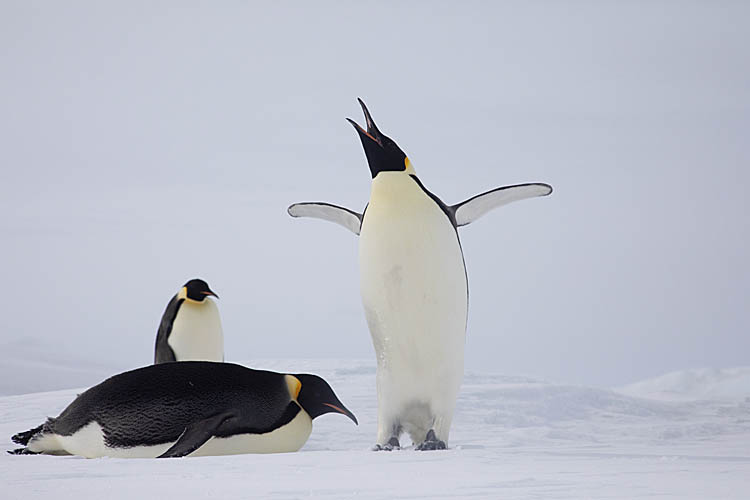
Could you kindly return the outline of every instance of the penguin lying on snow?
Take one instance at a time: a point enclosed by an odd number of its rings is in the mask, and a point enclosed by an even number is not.
[[[316,375],[306,374],[293,375],[249,369],[237,364],[191,361],[152,365],[116,375],[82,393],[58,416],[35,428],[15,435],[11,440],[25,447],[8,452],[14,454],[72,454],[90,458],[106,456],[113,457],[141,458],[288,452],[300,450],[312,431],[312,419],[329,412],[342,413],[357,423],[355,416],[342,404],[326,381]]]
[[[217,306],[209,297],[219,298],[202,279],[192,279],[185,284],[175,296],[170,300],[162,317],[156,338],[154,364],[176,361],[200,360],[207,361],[224,361],[224,344],[221,322]]]
[[[292,204],[287,211],[294,217],[313,217],[335,222],[360,236],[359,247],[360,287],[365,314],[377,357],[378,431],[375,449],[398,449],[400,432],[406,431],[420,450],[446,448],[457,395],[462,380],[468,301],[467,275],[457,228],[473,222],[492,209],[514,201],[551,194],[552,187],[541,182],[501,187],[478,195],[450,207],[423,186],[406,155],[394,141],[379,131],[361,99],[367,130],[350,120],[360,136],[372,176],[370,200],[363,214],[323,202]]]

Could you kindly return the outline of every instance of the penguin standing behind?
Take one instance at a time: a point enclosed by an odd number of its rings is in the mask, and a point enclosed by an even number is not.
[[[492,209],[517,200],[551,194],[552,188],[548,184],[532,183],[501,187],[475,196],[450,207],[425,188],[406,155],[394,141],[379,131],[361,99],[367,130],[350,120],[357,131],[365,151],[372,177],[370,200],[363,214],[327,203],[298,203],[289,207],[288,212],[292,217],[315,217],[340,224],[359,236],[360,289],[366,318],[377,357],[378,430],[375,450],[399,448],[400,433],[407,432],[419,450],[443,449],[447,445],[456,399],[463,375],[468,302],[467,276],[457,228],[473,222]]]
[[[316,375],[306,374],[293,375],[250,369],[231,363],[191,361],[187,362],[156,364],[116,375],[82,393],[58,416],[31,430],[14,435],[12,441],[25,447],[8,452],[12,454],[28,454],[79,455],[89,458],[100,457],[145,458],[289,452],[300,450],[312,431],[312,419],[326,413],[335,412],[344,414],[356,423],[356,417],[342,404],[326,381]]]
[[[207,283],[200,279],[192,279],[185,284],[175,296],[170,300],[162,317],[156,338],[154,364],[176,361],[199,360],[220,362],[224,360],[224,343],[221,322],[217,305],[209,296],[218,297],[209,287]]]

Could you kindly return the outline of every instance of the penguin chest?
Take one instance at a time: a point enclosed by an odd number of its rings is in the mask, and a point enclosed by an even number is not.
[[[381,172],[373,181],[371,198],[364,217],[360,236],[359,259],[361,294],[369,327],[380,366],[388,367],[401,373],[421,377],[425,371],[443,365],[451,372],[462,366],[467,310],[467,283],[461,248],[455,228],[439,205],[408,175],[398,172]]]
[[[262,434],[239,434],[228,437],[213,437],[189,456],[211,456],[255,453],[256,454],[296,452],[307,442],[312,430],[312,418],[302,409],[290,422],[269,432]]]
[[[171,332],[167,342],[174,352],[177,361],[200,360],[221,362],[224,358],[224,352],[223,333],[217,305],[211,300],[207,299],[200,303],[193,303],[186,300],[181,305],[175,318]]]

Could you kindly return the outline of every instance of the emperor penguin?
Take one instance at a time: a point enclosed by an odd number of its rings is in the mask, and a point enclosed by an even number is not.
[[[292,204],[287,211],[293,217],[314,217],[334,222],[359,235],[360,293],[377,360],[378,429],[374,450],[392,450],[400,447],[399,439],[402,432],[407,432],[418,450],[446,449],[457,396],[463,376],[468,303],[468,286],[463,253],[457,229],[476,220],[494,208],[522,199],[550,195],[552,186],[542,183],[529,183],[500,187],[472,197],[454,205],[448,205],[427,189],[418,177],[408,157],[392,139],[380,132],[364,103],[360,100],[366,123],[366,129],[349,119],[358,134],[365,152],[372,178],[370,198],[363,213],[327,203],[318,202]]]
[[[305,443],[312,431],[312,420],[321,415],[332,412],[341,413],[357,423],[356,417],[344,406],[324,379],[312,374],[287,374],[250,369],[236,364],[196,361],[152,365],[115,375],[81,394],[56,417],[33,429],[13,435],[12,441],[23,446],[8,453],[15,454],[79,455],[85,457],[153,458],[261,453],[297,452]]]
[[[156,338],[154,360],[154,364],[176,361],[199,360],[208,361],[224,361],[224,339],[218,307],[209,297],[219,298],[203,279],[191,279],[170,300],[162,316]]]

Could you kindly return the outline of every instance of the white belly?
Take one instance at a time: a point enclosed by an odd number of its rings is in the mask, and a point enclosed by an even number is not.
[[[205,456],[243,454],[252,453],[256,454],[269,453],[281,453],[298,451],[307,441],[312,431],[312,420],[306,412],[302,409],[293,420],[284,426],[264,434],[241,434],[226,438],[212,438],[189,456]]]
[[[373,180],[371,198],[366,211],[360,236],[359,257],[361,293],[366,316],[377,357],[379,405],[387,405],[396,413],[416,404],[426,404],[436,413],[452,414],[456,396],[462,379],[467,311],[467,285],[462,253],[456,232],[446,215],[435,202],[426,195],[412,178],[401,172],[382,172]]]
[[[257,453],[278,453],[298,451],[306,442],[312,431],[312,421],[308,414],[303,410],[288,424],[265,434],[241,434],[225,438],[212,438],[188,456],[212,456]],[[156,458],[168,450],[176,441],[150,446],[138,446],[126,448],[115,448],[106,446],[101,426],[96,422],[92,422],[70,436],[64,436],[49,434],[31,442],[28,447],[32,451],[46,453],[57,453],[64,452],[89,458],[105,457],[122,458]]]
[[[174,352],[177,361],[197,360],[222,362],[224,358],[224,346],[223,333],[218,308],[214,301],[207,298],[201,303],[193,303],[187,300],[183,302],[174,321],[171,333],[167,342]]]

